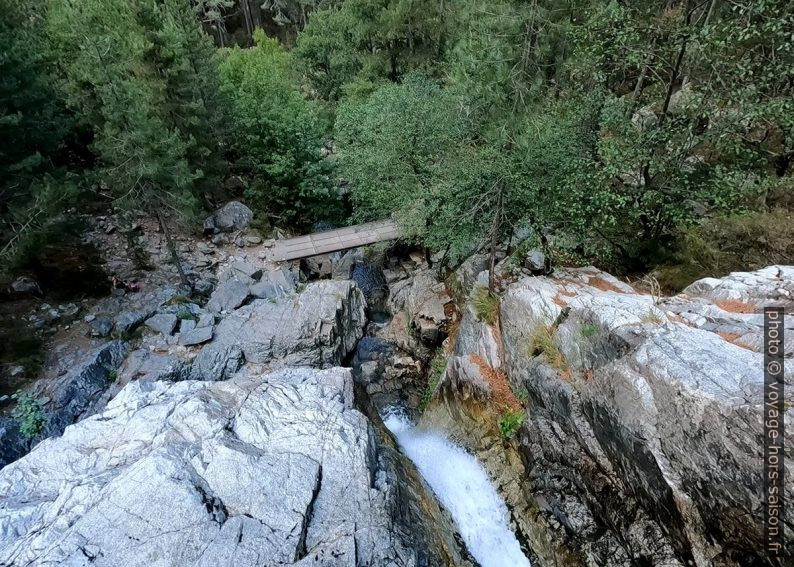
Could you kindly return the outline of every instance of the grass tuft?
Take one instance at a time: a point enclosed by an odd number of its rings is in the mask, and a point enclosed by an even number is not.
[[[499,297],[494,294],[485,288],[477,287],[472,294],[472,302],[478,319],[485,322],[490,325],[494,325],[498,321],[499,307]]]
[[[641,319],[641,323],[651,323],[658,324],[662,322],[662,318],[657,314],[650,309]]]
[[[530,342],[529,349],[532,356],[543,354],[552,366],[561,372],[565,372],[569,371],[569,366],[553,336],[554,328],[539,322],[536,326],[530,338]]]

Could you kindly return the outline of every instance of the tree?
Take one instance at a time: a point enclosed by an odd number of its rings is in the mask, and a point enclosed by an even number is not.
[[[0,21],[0,133],[0,263],[4,269],[12,266],[14,260],[24,248],[27,241],[46,226],[48,221],[59,212],[62,204],[74,191],[74,183],[66,178],[64,168],[68,160],[65,150],[66,139],[73,126],[72,118],[67,113],[60,95],[53,87],[55,73],[50,45],[43,31],[44,14],[34,9],[30,1],[15,2],[1,1],[3,17]]]
[[[275,40],[267,38],[261,30],[255,33],[256,47],[249,49],[234,48],[226,53],[220,68],[223,90],[231,102],[230,111],[235,132],[233,146],[236,171],[251,180],[246,195],[250,203],[271,218],[306,227],[319,220],[339,221],[343,213],[340,200],[331,183],[329,165],[321,154],[325,139],[325,130],[317,107],[303,97],[292,77],[290,56]]]
[[[505,232],[527,213],[533,187],[522,180],[523,169],[518,155],[498,143],[493,144],[478,137],[463,111],[465,102],[423,75],[411,73],[399,84],[391,84],[381,87],[364,102],[348,101],[339,108],[336,127],[339,149],[340,172],[350,182],[356,213],[361,220],[384,218],[394,213],[405,237],[436,251],[443,251],[447,262],[455,264],[483,245],[489,245],[492,257]]]
[[[411,71],[419,69],[430,72],[443,58],[447,20],[446,8],[443,0],[344,0],[321,8],[313,12],[306,27],[299,36],[295,51],[310,84],[321,98],[333,101],[340,100],[347,92],[368,94],[384,81],[397,81]]]
[[[339,109],[336,125],[340,172],[351,183],[353,200],[359,220],[369,220],[387,217],[393,212],[397,215],[406,237],[422,242],[432,233],[436,224],[435,211],[444,196],[439,195],[438,179],[449,151],[465,140],[463,123],[456,114],[454,101],[434,82],[419,74],[411,74],[400,84],[384,85],[363,102],[349,101]]]
[[[100,162],[96,174],[103,184],[107,184],[116,204],[124,208],[154,212],[160,217],[163,230],[162,211],[170,211],[179,218],[187,218],[198,209],[200,181],[213,166],[218,151],[216,133],[218,106],[211,43],[202,33],[189,5],[178,0],[166,0],[155,3],[137,0],[49,0],[48,28],[56,49],[58,64],[64,75],[63,85],[69,105],[94,132],[92,148]],[[175,264],[182,269],[174,251]]]

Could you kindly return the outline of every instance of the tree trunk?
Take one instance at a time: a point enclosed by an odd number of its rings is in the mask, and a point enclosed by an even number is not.
[[[501,225],[502,209],[502,190],[500,186],[498,194],[496,208],[494,214],[490,240],[489,282],[489,291],[494,293],[495,283],[494,273],[499,231]]]
[[[172,239],[169,231],[161,213],[158,210],[157,215],[158,221],[166,240],[167,246],[171,255],[172,260],[178,271],[182,284],[185,288],[190,290],[192,296],[193,289],[186,275],[182,266],[175,246]]]
[[[650,50],[644,62],[629,104],[626,114],[626,119],[630,119],[633,113],[637,101],[642,91],[647,73],[654,56],[654,50],[656,38],[654,37],[650,45]]]
[[[253,31],[251,15],[250,10],[249,0],[241,0],[241,8],[243,12],[244,20],[247,33],[249,37],[253,38]]]

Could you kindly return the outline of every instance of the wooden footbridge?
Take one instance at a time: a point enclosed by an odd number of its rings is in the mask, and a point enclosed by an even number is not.
[[[288,239],[276,240],[269,254],[271,261],[288,261],[345,250],[378,242],[392,240],[399,238],[400,234],[398,226],[394,222],[390,221],[380,221],[315,233]]]

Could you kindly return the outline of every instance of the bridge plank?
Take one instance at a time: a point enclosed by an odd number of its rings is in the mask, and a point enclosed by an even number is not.
[[[270,253],[270,259],[274,261],[287,261],[345,250],[382,241],[391,240],[399,238],[399,227],[392,221],[378,221],[369,223],[285,239],[276,241]]]

